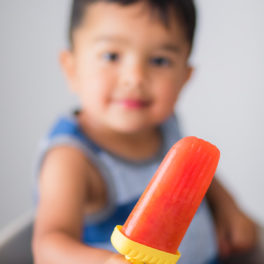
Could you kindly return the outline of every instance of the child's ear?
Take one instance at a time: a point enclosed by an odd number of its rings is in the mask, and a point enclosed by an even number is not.
[[[195,69],[194,68],[194,67],[188,64],[186,67],[186,74],[184,82],[185,85],[191,78]]]
[[[190,64],[186,65],[185,73],[183,75],[181,86],[180,91],[179,89],[179,94],[182,91],[188,81],[190,80],[195,69],[190,65],[188,65]]]
[[[62,69],[65,75],[70,86],[70,88],[74,90],[75,85],[75,71],[76,71],[75,67],[74,58],[72,52],[68,50],[65,50],[61,52],[59,56],[59,61]]]

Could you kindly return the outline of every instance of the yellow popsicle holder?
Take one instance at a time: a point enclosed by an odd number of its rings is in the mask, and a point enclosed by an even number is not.
[[[179,259],[181,255],[179,251],[175,254],[173,254],[156,249],[146,246],[136,242],[129,239],[124,235],[123,235],[121,231],[122,226],[117,225],[114,230],[112,234],[111,239],[112,244],[118,252],[126,257],[131,263],[136,264],[176,264]]]

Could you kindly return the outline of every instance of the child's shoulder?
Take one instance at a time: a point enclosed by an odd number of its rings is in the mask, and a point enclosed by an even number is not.
[[[70,112],[59,116],[53,123],[47,134],[42,141],[40,147],[40,153],[42,156],[51,149],[58,146],[67,146],[74,147],[81,151],[87,158],[92,153],[97,154],[100,150],[98,146],[91,140],[87,136],[83,131],[77,117],[77,111],[73,112]]]
[[[47,135],[42,142],[37,165],[37,177],[41,178],[40,184],[45,183],[48,187],[49,185],[61,193],[65,193],[70,190],[75,193],[77,191],[79,196],[84,190],[86,198],[85,199],[89,204],[100,203],[105,192],[104,183],[100,173],[94,163],[92,157],[97,150],[95,148],[83,134],[77,119],[74,114],[67,114],[61,116],[55,121]],[[69,197],[69,193],[65,196]]]
[[[80,230],[83,217],[86,214],[92,214],[100,210],[106,202],[104,189],[99,177],[93,167],[78,149],[67,146],[58,146],[50,150],[47,154],[39,174],[39,191],[38,214],[40,220],[41,218],[41,232],[47,230],[64,230],[69,233],[79,235],[76,230]]]
[[[53,187],[57,186],[60,192],[65,188],[76,188],[76,191],[83,189],[88,196],[86,199],[93,200],[97,197],[103,195],[103,183],[101,179],[100,175],[97,170],[93,163],[84,155],[82,151],[75,147],[66,145],[58,145],[50,150],[46,155],[41,168],[40,172],[41,182],[43,178]]]

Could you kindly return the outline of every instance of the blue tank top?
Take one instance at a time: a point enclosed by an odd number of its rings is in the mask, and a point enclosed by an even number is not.
[[[118,224],[123,224],[160,164],[162,160],[171,147],[181,138],[177,120],[174,115],[161,124],[160,129],[162,136],[162,145],[158,152],[150,159],[138,162],[134,162],[124,159],[109,152],[99,147],[85,135],[79,125],[75,114],[69,114],[58,119],[48,135],[41,143],[37,169],[38,174],[45,156],[49,150],[55,147],[64,145],[76,147],[95,165],[103,179],[107,188],[107,203],[103,209],[92,215],[85,215],[83,221],[83,242],[91,246],[115,251],[111,244],[110,239],[111,234],[114,228]],[[199,264],[216,263],[217,249],[215,235],[212,218],[210,214],[206,200],[204,199],[187,231],[179,249],[182,256],[177,264]]]

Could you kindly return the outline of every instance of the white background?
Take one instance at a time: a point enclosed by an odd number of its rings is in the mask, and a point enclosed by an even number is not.
[[[226,187],[231,191],[241,207],[257,221],[264,224],[264,197],[263,193],[264,181],[263,167],[264,163],[264,106],[262,102],[264,97],[264,15],[264,0],[199,0],[197,2],[199,13],[199,22],[196,41],[192,62],[196,68],[193,78],[184,91],[177,108],[181,115],[181,121],[186,135],[195,135],[210,140],[218,146],[222,153],[219,174]],[[0,228],[2,228],[32,207],[33,164],[38,142],[45,133],[58,114],[76,105],[75,98],[69,93],[58,63],[58,52],[67,45],[66,36],[69,0],[0,0],[0,7],[0,135]]]

